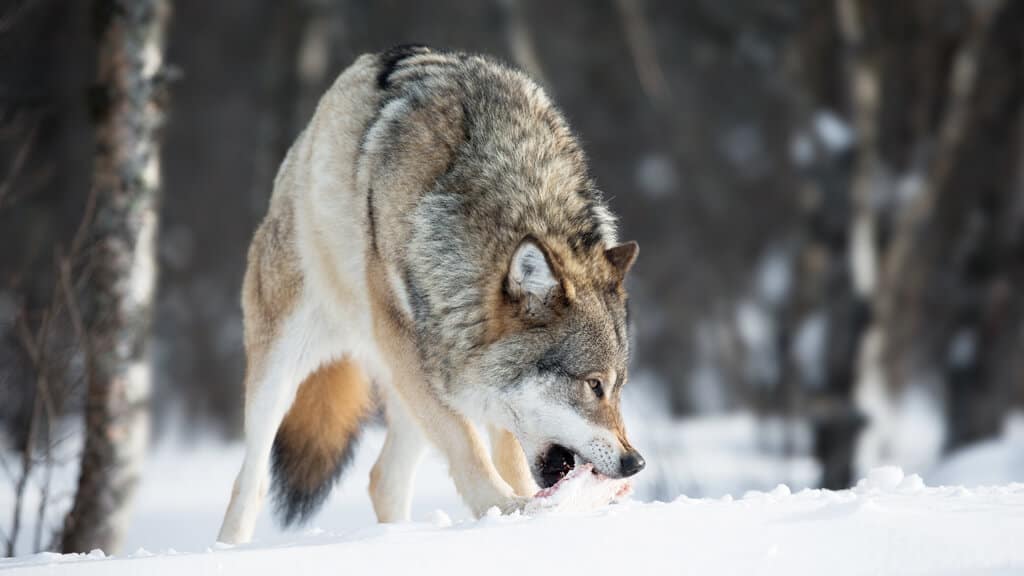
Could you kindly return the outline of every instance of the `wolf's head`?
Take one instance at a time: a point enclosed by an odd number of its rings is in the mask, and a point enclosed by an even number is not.
[[[638,254],[638,244],[631,242],[606,249],[598,246],[583,260],[533,237],[522,239],[509,260],[500,295],[506,325],[502,335],[493,342],[487,353],[494,374],[506,374],[499,397],[510,420],[506,424],[522,444],[535,479],[541,487],[550,487],[581,462],[591,462],[597,472],[615,478],[632,476],[644,467],[644,460],[628,441],[620,412],[621,391],[626,381],[629,352],[626,301],[623,279]]]

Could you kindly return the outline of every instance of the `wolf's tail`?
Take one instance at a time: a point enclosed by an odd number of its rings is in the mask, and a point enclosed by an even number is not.
[[[301,524],[308,520],[321,506],[352,457],[362,424],[371,411],[373,402],[369,381],[359,365],[350,359],[343,359],[321,367],[304,381],[299,388],[294,402],[277,431],[272,452],[272,494],[278,519],[285,526]]]

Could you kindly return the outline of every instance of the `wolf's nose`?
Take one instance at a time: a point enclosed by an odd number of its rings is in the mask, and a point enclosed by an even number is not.
[[[643,470],[646,464],[644,458],[635,450],[627,453],[620,459],[620,468],[622,477],[629,477]]]

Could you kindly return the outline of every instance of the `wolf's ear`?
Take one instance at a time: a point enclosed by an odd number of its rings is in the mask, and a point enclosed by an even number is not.
[[[605,252],[606,257],[619,273],[620,277],[624,277],[636,260],[639,251],[638,242],[631,241],[608,249]]]
[[[512,298],[523,302],[528,313],[534,314],[548,306],[559,292],[561,285],[547,255],[538,242],[531,238],[526,238],[520,244],[513,255],[507,275],[506,286],[509,294]]]

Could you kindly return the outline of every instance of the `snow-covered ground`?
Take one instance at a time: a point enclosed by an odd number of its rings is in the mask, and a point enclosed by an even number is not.
[[[922,473],[928,484],[962,484],[967,487],[927,487],[920,477],[892,468],[878,469],[855,489],[837,492],[799,489],[816,481],[817,467],[805,457],[765,456],[767,426],[744,414],[689,422],[657,422],[626,416],[635,425],[635,443],[644,449],[651,467],[637,479],[635,500],[591,511],[472,520],[459,500],[438,456],[428,457],[420,471],[411,525],[376,526],[366,491],[368,471],[384,438],[381,429],[368,429],[352,468],[307,530],[279,532],[268,510],[263,514],[253,544],[225,549],[212,545],[242,452],[238,444],[169,441],[156,448],[146,465],[125,550],[134,552],[113,557],[42,554],[0,561],[0,572],[47,574],[365,573],[371,570],[392,573],[418,570],[459,574],[587,571],[601,573],[643,573],[888,574],[1024,574],[1024,484],[1011,483],[1024,481],[1024,417],[1009,420],[1002,438],[975,446]],[[778,434],[792,436],[799,446],[801,432],[778,425]],[[0,509],[7,515],[10,499],[0,495]],[[29,517],[37,504],[29,500],[26,509]],[[644,503],[658,496],[667,502]],[[676,497],[681,490],[692,497]]]
[[[1016,482],[1024,482],[1024,413],[1013,413],[1005,420],[1001,436],[996,438],[975,444],[951,455],[934,468],[927,477],[930,482],[949,485],[958,484],[976,485],[981,484],[995,485]]]
[[[477,521],[452,521],[448,514],[437,510],[423,522],[392,526],[366,526],[345,531],[311,531],[282,540],[264,535],[261,542],[233,548],[219,547],[196,553],[140,551],[125,557],[105,558],[100,552],[79,556],[41,555],[3,562],[0,569],[26,574],[252,574],[421,573],[470,574],[642,574],[667,573],[722,574],[1019,574],[1024,572],[1024,484],[985,488],[927,488],[918,475],[905,476],[897,467],[877,469],[855,489],[837,492],[807,490],[794,494],[783,485],[769,492],[751,492],[738,499],[678,499],[670,503],[628,502],[585,513],[500,517],[494,514]],[[193,527],[197,531],[213,529],[205,517]],[[182,510],[164,519],[186,515]]]

